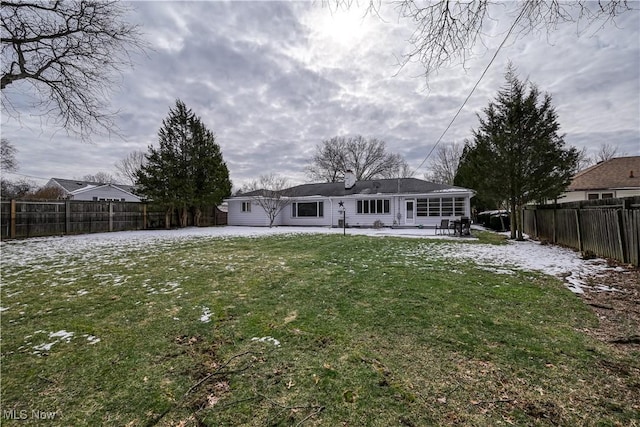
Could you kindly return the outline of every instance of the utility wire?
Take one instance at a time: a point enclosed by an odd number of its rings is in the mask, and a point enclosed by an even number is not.
[[[433,147],[422,161],[419,166],[414,169],[413,174],[414,174],[423,166],[452,125],[472,95],[475,91],[486,74],[496,58],[498,54],[505,44],[512,33],[516,26],[524,15],[528,5],[525,5],[507,33],[507,34],[499,46],[478,80],[466,98],[463,103],[438,139]]]

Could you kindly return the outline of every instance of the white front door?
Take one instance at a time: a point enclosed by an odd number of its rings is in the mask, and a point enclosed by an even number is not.
[[[415,222],[415,200],[411,199],[412,200],[405,200],[405,224],[410,225],[414,224]]]

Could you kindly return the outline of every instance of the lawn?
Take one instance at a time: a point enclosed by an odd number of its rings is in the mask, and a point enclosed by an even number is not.
[[[22,245],[3,244],[1,303],[2,309],[2,425],[44,422],[48,425],[206,425],[304,426],[553,425],[639,425],[640,379],[633,375],[640,362],[603,344],[584,332],[599,323],[592,311],[557,278],[530,271],[491,269],[462,258],[441,256],[445,247],[463,253],[479,245],[500,245],[502,240],[486,233],[479,241],[454,243],[439,240],[330,235],[280,235],[256,238],[199,238],[107,244],[91,243],[65,251],[58,238],[49,250],[19,252]]]

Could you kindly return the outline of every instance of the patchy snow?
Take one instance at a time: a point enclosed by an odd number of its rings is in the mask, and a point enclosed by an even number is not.
[[[251,341],[255,341],[260,342],[273,344],[276,347],[280,347],[280,341],[270,336],[266,336],[261,338],[255,337],[251,338]]]
[[[211,313],[209,308],[205,307],[203,307],[203,313],[201,317],[200,316],[200,321],[204,323],[209,323],[211,320]]]
[[[49,352],[54,345],[63,342],[69,343],[71,340],[74,334],[73,332],[69,332],[65,330],[60,330],[60,331],[49,333],[48,337],[49,339],[56,338],[54,341],[47,343],[40,344],[33,347],[34,351],[33,354],[40,354],[44,352]],[[42,333],[45,331],[36,331],[36,333]]]
[[[199,239],[224,239],[238,237],[258,238],[273,235],[301,235],[316,233],[341,235],[344,229],[320,227],[255,227],[228,226],[220,227],[187,228],[172,230],[156,230],[101,233],[72,236],[37,238],[0,242],[3,266],[22,267],[33,269],[57,267],[46,284],[52,286],[72,284],[74,274],[91,274],[101,284],[120,285],[127,281],[127,276],[96,274],[90,271],[91,262],[108,258],[112,262],[126,266],[131,253],[135,251],[137,263],[144,268],[145,255],[143,249],[168,246],[180,241]],[[533,270],[563,278],[572,292],[581,293],[586,286],[587,277],[597,276],[609,268],[603,259],[582,260],[578,252],[568,249],[527,240],[522,242],[510,241],[507,245],[462,244],[476,239],[435,235],[434,229],[365,229],[351,228],[346,230],[347,235],[365,235],[379,237],[399,237],[423,239],[419,249],[404,255],[418,266],[425,260],[443,258],[476,263],[480,268],[489,269],[497,274],[507,274],[516,270]],[[173,293],[181,289],[176,281],[162,284],[144,284],[150,293]],[[10,279],[13,273],[3,272],[3,281]],[[231,272],[236,267],[230,262],[226,268]],[[594,287],[595,290],[613,290],[612,288]],[[4,296],[10,299],[16,293]],[[86,292],[83,288],[79,294]]]

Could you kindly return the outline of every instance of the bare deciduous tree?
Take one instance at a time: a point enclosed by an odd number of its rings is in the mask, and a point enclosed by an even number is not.
[[[352,137],[335,137],[324,141],[316,147],[316,151],[307,169],[312,179],[327,182],[337,182],[343,180],[345,170],[352,170],[358,180],[366,180],[389,177],[396,177],[406,169],[406,163],[400,155],[387,152],[385,142],[374,138],[368,140],[359,135]]]
[[[411,47],[401,60],[402,67],[410,62],[420,62],[423,66],[427,77],[433,72],[444,66],[448,66],[458,62],[464,65],[467,59],[473,56],[478,43],[484,44],[493,34],[484,33],[491,21],[495,21],[496,11],[500,8],[509,19],[510,34],[516,39],[532,33],[538,33],[546,31],[548,35],[563,23],[580,23],[582,28],[594,27],[596,32],[601,26],[625,12],[633,9],[627,0],[573,0],[569,1],[553,0],[536,0],[505,2],[496,2],[489,0],[462,1],[442,0],[436,1],[400,0],[391,4],[397,9],[399,18],[407,19],[415,28],[408,41]],[[355,0],[325,0],[325,4],[334,4],[339,8],[347,8],[358,2]],[[386,4],[380,0],[369,0],[369,11],[380,15],[382,6]]]
[[[115,178],[112,174],[105,172],[98,172],[93,175],[86,175],[82,177],[82,180],[85,181],[104,184],[112,184],[116,182]]]
[[[618,147],[607,143],[602,143],[599,148],[595,155],[594,159],[594,163],[598,163],[610,160],[615,157],[619,155],[618,151]]]
[[[17,161],[15,156],[16,150],[12,143],[6,138],[0,138],[0,167],[3,172],[15,172],[18,166]]]
[[[115,163],[115,166],[118,172],[118,176],[132,185],[136,184],[137,174],[145,163],[146,157],[146,153],[139,150],[137,150],[130,153],[123,159]]]
[[[424,174],[425,179],[436,183],[453,185],[464,146],[464,145],[456,143],[439,146],[434,157],[431,161],[430,166],[430,171]]]
[[[27,92],[35,96],[37,100],[34,107],[44,114],[53,114],[63,128],[85,140],[90,140],[91,134],[98,131],[112,132],[115,127],[112,118],[113,114],[108,112],[108,95],[118,83],[117,76],[127,67],[133,65],[129,54],[135,51],[144,51],[147,45],[142,39],[138,26],[128,23],[125,17],[130,7],[125,3],[113,0],[105,1],[80,0],[52,1],[17,1],[2,1],[0,8],[2,29],[1,42],[2,72],[1,83],[3,108],[15,112],[4,91],[7,87],[23,82],[17,88],[19,92]]]
[[[290,204],[290,194],[284,194],[284,190],[289,186],[287,179],[273,174],[261,175],[258,180],[253,181],[244,187],[243,193],[248,193],[254,203],[261,207],[265,212],[269,219],[269,227],[272,227],[276,217],[284,208]]]

